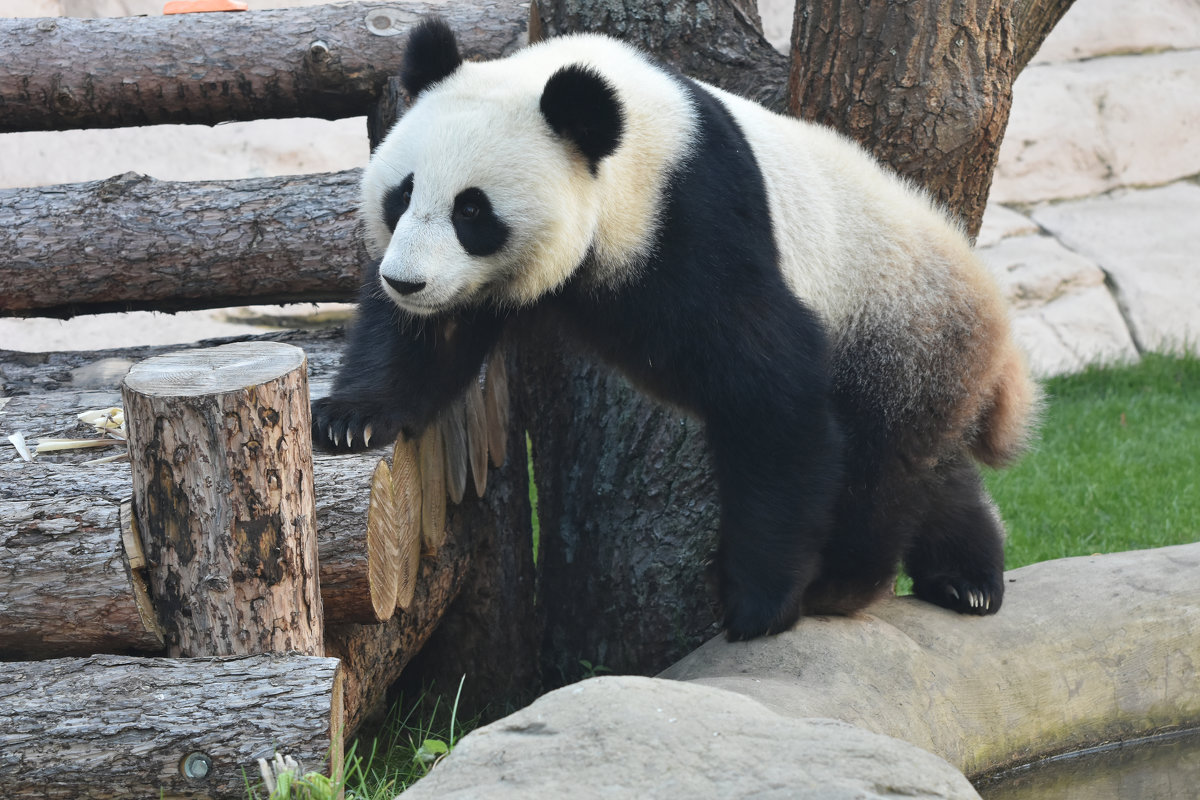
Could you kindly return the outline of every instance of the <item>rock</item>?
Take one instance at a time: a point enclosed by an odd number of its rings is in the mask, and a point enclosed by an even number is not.
[[[527,708],[465,736],[446,760],[403,795],[404,800],[467,798],[802,798],[837,800],[888,798],[979,798],[965,778],[940,759],[909,744],[829,719],[790,719],[743,695],[694,684],[630,676],[595,678],[551,692]]]
[[[1035,220],[1068,247],[1099,265],[1108,275],[1136,343],[1141,350],[1179,351],[1186,345],[1194,352],[1200,352],[1200,186],[1185,181],[1164,187],[1144,190],[1124,190],[1100,197],[1039,207],[1032,213]]]
[[[1009,571],[1003,609],[993,617],[961,616],[910,597],[889,599],[856,618],[807,617],[789,632],[740,644],[712,639],[660,675],[740,692],[789,717],[835,717],[873,731],[900,738],[938,755],[970,776],[1053,752],[1066,751],[1165,728],[1194,726],[1200,715],[1197,675],[1200,657],[1200,543],[1151,550],[1055,560]]]
[[[978,248],[977,252],[998,278],[1011,305],[1015,337],[1028,354],[1033,372],[1042,377],[1080,371],[1091,364],[1137,361],[1138,354],[1116,302],[1106,286],[1104,274],[1095,263],[1067,249],[1050,236],[1024,235],[1006,238],[990,246]]]
[[[1122,186],[1163,184],[1200,173],[1200,102],[1200,50],[1193,50],[1028,67],[1014,84],[1014,103],[1002,146],[990,197],[996,203],[1022,203],[1090,195]]]
[[[1039,233],[1038,225],[1029,217],[1017,211],[997,203],[989,203],[986,207],[981,223],[980,231],[976,239],[975,246],[981,248],[993,245],[1009,237]]]
[[[1142,0],[1134,4],[1126,0],[1077,0],[1071,8],[1046,39],[1034,59],[1033,64],[1092,58],[1105,55],[1154,52],[1167,50],[1200,48],[1200,4],[1192,0]]]

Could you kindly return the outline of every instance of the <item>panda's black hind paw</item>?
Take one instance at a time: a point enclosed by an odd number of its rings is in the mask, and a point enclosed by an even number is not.
[[[312,403],[312,439],[315,448],[333,452],[359,452],[370,448],[390,445],[402,429],[399,421],[385,414],[373,413],[372,410],[354,402],[326,396]]]
[[[985,615],[995,614],[1001,607],[1004,590],[1002,573],[980,582],[960,576],[942,575],[914,581],[914,594],[924,600],[962,614]]]

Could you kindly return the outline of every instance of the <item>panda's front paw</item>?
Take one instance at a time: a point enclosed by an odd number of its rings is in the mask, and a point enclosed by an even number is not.
[[[956,574],[943,574],[930,577],[914,578],[913,592],[916,596],[927,601],[962,614],[987,615],[996,613],[1001,606],[1004,592],[1003,573],[999,571],[983,579],[970,579]]]
[[[377,447],[391,444],[401,431],[401,422],[392,415],[382,414],[359,403],[341,398],[326,397],[312,403],[312,440],[315,448],[335,452],[357,452],[365,450],[373,445]]]

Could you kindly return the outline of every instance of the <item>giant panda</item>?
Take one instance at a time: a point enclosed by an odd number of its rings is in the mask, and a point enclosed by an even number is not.
[[[1003,601],[1003,527],[974,464],[1005,465],[1022,453],[1039,398],[1010,332],[1005,303],[963,233],[929,197],[879,165],[859,147],[831,130],[781,115],[658,65],[637,49],[601,35],[573,35],[532,45],[498,61],[463,62],[450,27],[434,18],[414,27],[400,77],[413,103],[375,150],[362,176],[360,217],[373,267],[332,393],[313,404],[315,443],[343,451],[417,434],[473,380],[504,328],[531,312],[543,315],[646,392],[699,418],[711,449],[722,509],[714,570],[728,638],[745,639],[786,630],[803,614],[850,614],[890,591],[899,563],[910,573],[917,597],[964,614],[994,614]]]

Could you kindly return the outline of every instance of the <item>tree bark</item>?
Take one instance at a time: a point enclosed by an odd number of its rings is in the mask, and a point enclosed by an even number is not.
[[[405,1],[386,4],[358,3],[225,14],[201,14],[105,19],[0,19],[0,132],[134,126],[167,123],[215,124],[223,121],[305,116],[332,119],[364,114],[386,80],[398,70],[404,34],[417,21],[428,14],[440,14],[453,25],[466,58],[491,57],[516,48],[524,32],[528,11],[518,2],[426,3]]]
[[[329,762],[342,762],[341,675],[337,659],[292,655],[209,659],[160,659],[111,656],[0,664],[0,780],[5,797],[80,798],[170,797],[175,798],[246,798],[245,775],[253,786],[259,773],[256,760],[278,752],[295,757],[307,770],[327,770]],[[185,770],[196,776],[207,758],[208,770],[204,777],[187,777]]]
[[[47,187],[0,190],[0,283],[6,290],[0,298],[0,315],[72,316],[76,314],[139,309],[166,311],[245,304],[353,299],[362,283],[355,234],[358,169],[341,173],[211,182],[167,182],[131,173],[100,181]]]
[[[125,377],[122,392],[131,461],[134,505],[148,563],[151,587],[171,656],[212,656],[294,651],[323,655],[323,615],[319,591],[310,416],[305,353],[299,348],[278,343],[240,343],[164,355],[136,364]]]

